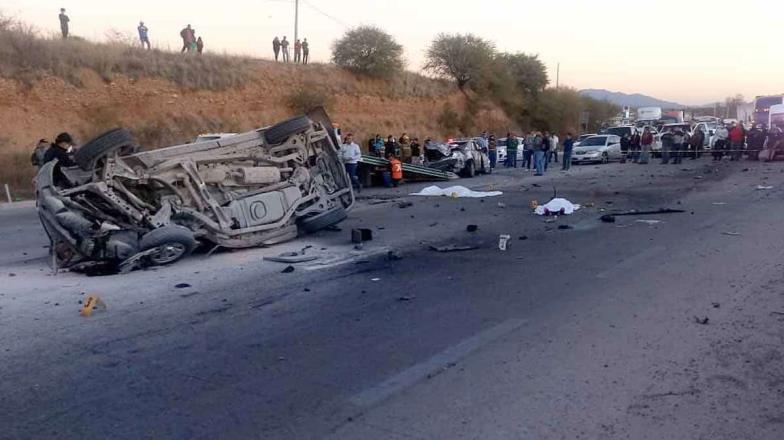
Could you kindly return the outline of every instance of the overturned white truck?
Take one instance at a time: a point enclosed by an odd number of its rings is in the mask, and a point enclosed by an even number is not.
[[[194,143],[137,153],[130,133],[124,129],[115,129],[83,145],[74,155],[75,167],[61,167],[55,160],[42,167],[36,179],[38,214],[50,238],[57,265],[67,267],[101,264],[123,269],[141,266],[170,264],[190,254],[200,242],[228,248],[240,248],[272,245],[293,239],[300,233],[317,231],[343,221],[354,202],[352,187],[338,154],[339,145],[330,120],[322,108],[269,127],[212,141]]]

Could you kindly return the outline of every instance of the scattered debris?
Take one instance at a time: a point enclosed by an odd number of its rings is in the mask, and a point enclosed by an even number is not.
[[[423,189],[418,193],[409,194],[415,196],[445,196],[455,198],[479,198],[499,196],[503,194],[501,191],[490,191],[484,192],[478,191],[474,191],[462,186],[454,186],[443,189],[437,186],[431,186]]]
[[[102,300],[95,294],[92,294],[87,297],[81,310],[80,311],[80,315],[84,317],[90,317],[95,309],[98,308],[105,310],[107,309],[106,303]]]
[[[506,251],[508,247],[508,243],[511,238],[511,236],[507,234],[503,234],[499,236],[499,250],[504,251]]]
[[[528,240],[528,236],[526,235],[524,235],[517,238],[521,241],[523,241]]]
[[[600,218],[602,222],[611,223],[615,223],[615,217],[622,216],[652,215],[664,214],[679,213],[685,213],[685,210],[676,209],[662,208],[662,209],[651,211],[638,211],[634,210],[605,215]]]
[[[589,203],[584,204],[584,207],[589,208],[591,208],[595,206],[595,203],[591,202]]]
[[[387,252],[387,259],[391,261],[398,261],[403,259],[401,252],[391,250]]]
[[[274,262],[292,264],[314,261],[320,258],[319,256],[310,256],[302,255],[298,253],[290,252],[292,253],[284,253],[278,256],[268,257],[264,257],[263,260]]]
[[[342,229],[335,225],[332,225],[323,229],[324,231],[335,232],[342,232]]]
[[[408,208],[413,206],[413,203],[408,201],[406,201],[398,203],[398,208],[403,209]]]
[[[187,283],[182,283],[175,285],[175,288],[180,289],[187,288],[191,287],[191,285]]]
[[[649,225],[654,225],[658,224],[662,222],[661,220],[647,220],[639,219],[635,221],[638,223],[643,223]]]
[[[472,224],[468,225],[467,224],[466,231],[469,232],[474,233],[472,232],[477,232],[479,228],[478,225]]]
[[[698,175],[699,176],[695,176],[694,179],[699,180],[704,179],[704,176]]]
[[[717,206],[723,206],[728,204],[725,202],[715,202],[713,203],[712,204],[712,205]]]
[[[292,265],[288,266],[283,270],[282,269],[281,273],[291,273],[295,271],[295,269]]]
[[[373,241],[373,231],[370,229],[361,228],[359,229],[353,229],[351,232],[352,236],[351,241],[354,243],[362,243],[366,241]],[[383,228],[378,228],[381,229]]]
[[[199,294],[201,292],[195,291],[193,292],[182,294],[179,296],[182,298],[188,298]]]
[[[8,276],[11,277],[15,277],[18,276],[14,273],[9,273]]]
[[[439,223],[437,222],[430,224],[429,227],[434,227],[439,225]]]
[[[706,325],[708,324],[709,320],[709,318],[707,317],[703,317],[701,318],[697,316],[694,316],[694,319],[697,324]]]
[[[559,225],[558,228],[560,230],[569,230],[574,229],[574,227],[569,225]]]
[[[502,202],[498,202],[497,206],[500,208],[506,208],[507,206],[506,204]]]
[[[768,190],[773,189],[773,186],[768,186],[758,185],[756,188],[756,190]]]
[[[380,278],[372,278],[371,281],[373,282],[377,282],[381,280]],[[364,294],[364,291],[363,292]]]
[[[720,308],[720,303],[718,302],[713,302],[711,303],[713,308]]]
[[[726,231],[721,233],[723,234],[721,235],[734,236],[741,236],[741,233],[735,232],[730,232]]]
[[[474,250],[478,249],[478,246],[470,245],[449,245],[445,246],[430,246],[430,249],[437,252],[444,253],[465,251]]]
[[[405,295],[407,296],[402,296],[398,298],[398,301],[405,302],[410,301],[414,301],[412,300],[416,299],[416,295]]]
[[[580,205],[574,204],[567,200],[562,198],[555,198],[546,204],[535,208],[535,213],[540,216],[545,215],[570,215],[580,209]]]

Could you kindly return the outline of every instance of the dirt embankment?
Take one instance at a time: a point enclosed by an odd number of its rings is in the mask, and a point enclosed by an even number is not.
[[[253,81],[241,88],[223,91],[185,90],[165,80],[118,77],[108,84],[93,72],[86,70],[81,73],[81,88],[57,78],[46,77],[30,88],[14,80],[0,78],[0,117],[3,123],[4,148],[26,149],[39,138],[50,138],[60,131],[72,131],[82,140],[112,126],[121,125],[138,130],[141,140],[165,145],[173,141],[184,141],[201,132],[221,130],[226,131],[244,130],[273,123],[299,112],[291,102],[305,90],[326,98],[332,118],[345,129],[353,131],[362,138],[375,133],[400,135],[403,131],[420,137],[431,136],[438,137],[458,134],[447,132],[439,121],[446,102],[460,115],[465,107],[465,97],[447,84],[413,75],[392,82],[358,77],[344,70],[324,65],[300,66],[258,62]],[[477,127],[491,127],[501,130],[509,126],[509,118],[499,109],[487,103],[475,118]]]
[[[301,112],[299,108],[312,102],[325,101],[332,117],[344,129],[356,133],[360,142],[375,134],[399,136],[403,131],[419,138],[455,136],[454,129],[445,128],[442,115],[446,104],[459,116],[463,115],[467,98],[447,83],[409,74],[391,81],[362,78],[330,65],[297,66],[258,61],[254,64],[252,80],[242,87],[223,91],[203,90],[187,90],[167,80],[158,78],[133,78],[117,75],[109,83],[94,71],[86,69],[79,73],[81,85],[76,86],[57,77],[45,76],[30,86],[14,79],[0,77],[0,118],[3,129],[0,133],[0,183],[8,182],[13,187],[24,189],[32,176],[28,158],[33,145],[40,138],[52,139],[58,132],[69,131],[81,142],[105,130],[118,126],[129,127],[143,147],[151,148],[186,142],[199,133],[241,131],[271,124]],[[483,104],[480,111],[471,120],[475,127],[505,130],[510,124],[509,118],[493,104]]]

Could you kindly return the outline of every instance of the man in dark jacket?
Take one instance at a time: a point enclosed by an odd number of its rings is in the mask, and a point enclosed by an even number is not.
[[[631,140],[629,134],[625,133],[621,139],[620,143],[621,153],[621,163],[626,163],[627,157],[629,153],[631,146]]]
[[[62,37],[63,39],[67,39],[69,35],[69,24],[70,20],[68,16],[65,12],[64,8],[60,8],[59,20],[61,29]]]
[[[760,126],[755,124],[749,132],[747,138],[748,156],[749,160],[758,160],[760,151],[763,149],[765,141],[767,134]]]
[[[566,171],[570,170],[574,141],[572,133],[567,133],[566,138],[563,143],[562,170]]]
[[[638,131],[634,129],[634,132],[631,137],[630,142],[630,149],[633,163],[637,163],[639,161],[641,146],[641,137]]]
[[[661,164],[669,164],[670,160],[670,153],[673,149],[674,145],[674,135],[673,131],[668,130],[661,135]]]
[[[54,160],[58,160],[58,165],[68,167],[76,165],[71,156],[71,151],[74,144],[72,136],[68,133],[60,133],[44,155],[44,164]]]
[[[517,152],[519,144],[518,139],[511,133],[507,133],[507,139],[506,143],[507,149],[507,158],[506,167],[517,168]]]
[[[275,60],[276,61],[278,61],[281,48],[281,43],[278,37],[276,36],[275,36],[272,42],[273,49]]]

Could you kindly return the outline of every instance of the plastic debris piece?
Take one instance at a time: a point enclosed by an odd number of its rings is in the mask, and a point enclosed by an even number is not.
[[[90,317],[96,308],[106,310],[107,307],[104,301],[100,299],[97,295],[91,293],[86,299],[81,310],[80,311],[80,315],[84,317]]]

